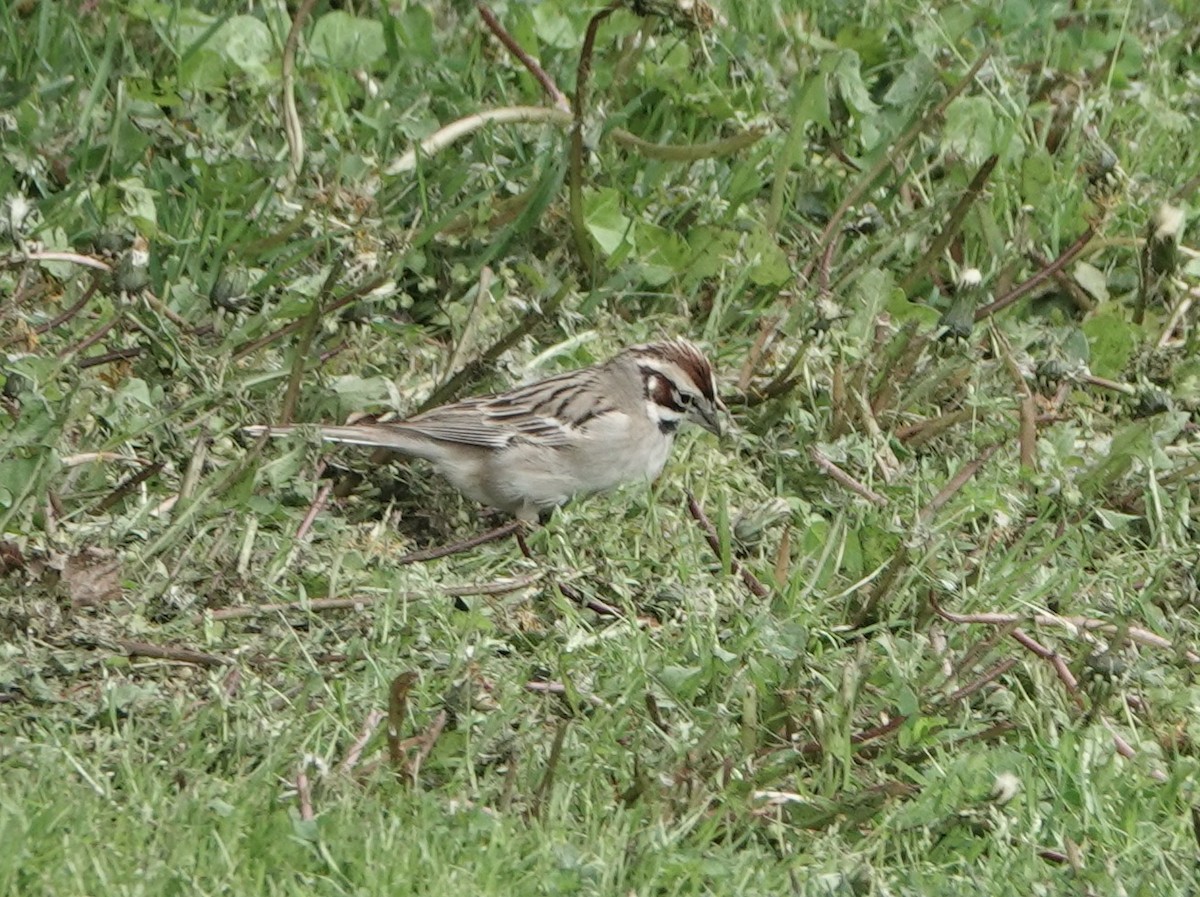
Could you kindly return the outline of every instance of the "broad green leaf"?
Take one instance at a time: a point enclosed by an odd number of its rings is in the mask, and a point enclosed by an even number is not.
[[[846,531],[843,543],[843,549],[841,555],[841,567],[839,573],[851,579],[858,579],[864,574],[864,560],[862,547],[857,531],[852,528]]]
[[[672,278],[686,272],[690,255],[687,242],[677,234],[658,225],[639,220],[636,224],[636,244],[639,250],[637,260],[642,277],[651,285],[661,286]]]
[[[895,323],[902,324],[910,320],[916,320],[922,324],[931,327],[936,326],[940,320],[941,314],[938,310],[924,303],[911,301],[898,286],[888,294],[884,307]]]
[[[1040,200],[1044,198],[1054,179],[1054,164],[1049,154],[1042,145],[1038,144],[1029,149],[1021,163],[1021,190],[1023,198],[1029,201]]]
[[[6,459],[4,464],[0,466],[0,509],[8,509],[18,497],[25,494],[28,489],[30,481],[38,472],[41,465],[40,456],[34,455],[27,457],[10,457]]]
[[[943,130],[943,141],[947,150],[965,158],[968,162],[978,165],[992,155],[1004,155],[1013,140],[1013,129],[1009,122],[1000,117],[995,103],[986,97],[964,96],[954,100],[947,109],[945,126]]]
[[[612,188],[605,188],[585,194],[584,203],[585,223],[589,232],[606,255],[613,255],[626,243],[633,249],[633,220],[625,215],[621,207],[621,192]]]
[[[740,236],[731,230],[707,226],[693,228],[688,234],[687,241],[692,253],[688,266],[689,273],[694,279],[715,276],[724,270],[730,258],[736,253]]]
[[[329,65],[346,70],[371,67],[385,55],[386,49],[382,24],[374,19],[359,18],[341,10],[336,10],[322,16],[314,26],[310,44],[312,51],[316,57]]]
[[[564,50],[576,50],[582,36],[577,30],[571,19],[559,9],[550,4],[538,4],[533,7],[533,18],[537,37],[544,44]]]
[[[793,108],[792,117],[792,128],[799,128],[812,121],[827,130],[832,128],[828,85],[825,78],[813,75],[805,80]]]
[[[1102,271],[1086,262],[1081,261],[1076,264],[1073,273],[1074,279],[1086,292],[1099,302],[1107,302],[1109,298],[1109,293],[1106,276]]]
[[[1077,484],[1085,497],[1092,498],[1103,492],[1128,473],[1136,461],[1147,461],[1153,457],[1162,457],[1160,446],[1174,439],[1187,421],[1187,413],[1177,412],[1157,415],[1153,418],[1135,421],[1116,431],[1104,456],[1088,470],[1079,476]]]
[[[122,402],[131,402],[146,407],[154,407],[149,388],[145,380],[135,377],[127,380],[122,384],[116,398]]]
[[[432,15],[426,6],[418,4],[410,6],[396,15],[393,21],[398,38],[406,53],[416,54],[419,58],[429,61],[435,60],[439,52],[434,32],[434,24]]]
[[[892,274],[877,268],[871,268],[865,270],[854,282],[849,299],[845,304],[852,313],[852,328],[862,338],[867,338],[874,330],[876,319],[879,312],[891,298],[897,289]]]
[[[154,233],[157,229],[157,217],[156,202],[157,192],[147,187],[141,179],[136,177],[122,180],[117,185],[121,191],[122,210],[142,233]]]
[[[868,27],[858,23],[842,26],[835,39],[838,45],[847,50],[853,51],[861,61],[861,65],[869,69],[885,64],[888,58],[888,32],[885,28]]]
[[[227,82],[225,61],[219,52],[205,46],[188,55],[182,62],[179,71],[179,82],[182,87],[203,92],[214,92],[223,88]]]
[[[780,247],[773,236],[764,228],[758,228],[747,237],[744,250],[749,267],[749,277],[752,282],[761,286],[779,286],[789,281],[792,275],[787,255]]]
[[[840,54],[832,74],[834,82],[842,99],[850,109],[862,116],[872,115],[878,111],[877,105],[872,101],[862,77],[859,57],[856,52],[847,50]]]
[[[394,383],[386,377],[380,376],[364,378],[349,374],[333,378],[329,383],[331,390],[337,394],[342,405],[350,409],[359,409],[384,405],[399,408],[399,396]]]
[[[694,697],[697,690],[704,680],[704,671],[702,667],[695,665],[684,665],[668,664],[659,672],[659,678],[662,684],[671,692],[672,696],[679,699],[688,700]]]
[[[252,16],[241,15],[232,17],[219,28],[212,43],[229,63],[246,73],[255,76],[265,76],[269,67],[275,60],[278,52],[270,31],[264,22]]]

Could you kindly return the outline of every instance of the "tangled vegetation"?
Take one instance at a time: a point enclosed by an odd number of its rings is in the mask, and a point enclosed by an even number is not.
[[[1186,1],[959,4],[642,0],[478,4],[22,0],[0,9],[0,733],[0,894],[280,893],[687,894],[1185,893],[1196,861],[1200,718],[1196,514],[1200,462],[1195,193],[1200,180],[1200,26]],[[249,423],[340,421],[357,412],[401,414],[596,361],[626,345],[677,333],[704,345],[717,366],[734,434],[684,437],[659,483],[570,504],[530,536],[531,560],[503,540],[437,556],[492,522],[424,468],[296,437],[267,444],[239,433]]]

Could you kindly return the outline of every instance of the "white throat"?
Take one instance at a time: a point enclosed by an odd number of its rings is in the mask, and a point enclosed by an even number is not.
[[[669,439],[673,438],[686,414],[666,407],[651,399],[646,399],[645,406],[647,415],[661,433]]]

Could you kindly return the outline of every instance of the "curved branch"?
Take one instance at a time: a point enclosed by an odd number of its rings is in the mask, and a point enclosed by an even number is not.
[[[512,106],[473,113],[448,124],[427,137],[388,166],[384,173],[388,175],[401,174],[415,169],[418,157],[433,156],[448,148],[456,142],[490,124],[538,124],[547,123],[565,127],[572,125],[573,119],[571,112],[552,107]],[[666,161],[688,162],[727,155],[754,144],[768,132],[767,125],[755,125],[730,137],[698,144],[670,144],[649,142],[622,128],[614,128],[606,134],[620,145],[636,151],[649,158]]]
[[[400,174],[416,168],[418,156],[424,157],[435,155],[464,137],[492,123],[541,123],[548,122],[560,125],[570,125],[573,119],[569,111],[553,108],[529,106],[514,106],[482,111],[461,118],[439,129],[401,156],[383,172],[388,175]]]
[[[282,89],[283,123],[289,149],[289,172],[292,180],[298,178],[303,165],[305,151],[303,133],[295,100],[295,90],[294,73],[296,52],[302,27],[315,5],[316,0],[304,0],[293,19],[291,28],[285,42],[281,71]]]

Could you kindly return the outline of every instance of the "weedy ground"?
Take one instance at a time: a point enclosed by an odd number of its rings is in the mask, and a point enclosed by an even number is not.
[[[1005,894],[1189,894],[1197,857],[1197,491],[1195,190],[1200,178],[1200,30],[1187,2],[835,3],[615,4],[607,18],[577,4],[267,4],[25,1],[0,6],[1,385],[0,434],[0,892],[7,894]],[[354,411],[399,412],[599,360],[622,346],[662,335],[688,335],[712,352],[736,428],[726,439],[687,435],[659,483],[569,505],[532,537],[533,561],[505,541],[421,564],[404,559],[492,524],[424,469],[295,439],[258,445],[237,435],[246,422],[341,420]],[[442,127],[482,113],[497,119],[450,140]]]

